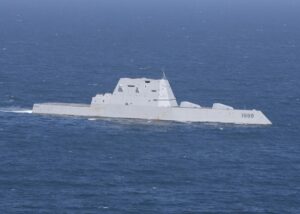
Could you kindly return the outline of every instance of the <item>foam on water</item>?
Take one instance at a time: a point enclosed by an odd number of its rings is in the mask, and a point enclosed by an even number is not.
[[[32,109],[26,109],[18,107],[9,107],[5,108],[0,108],[0,112],[11,113],[23,113],[30,114],[32,113]]]

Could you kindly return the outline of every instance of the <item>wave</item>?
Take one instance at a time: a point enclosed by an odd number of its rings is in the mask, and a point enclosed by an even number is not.
[[[0,112],[11,113],[23,113],[30,114],[32,113],[32,109],[28,109],[17,107],[8,107],[4,108],[0,108]]]

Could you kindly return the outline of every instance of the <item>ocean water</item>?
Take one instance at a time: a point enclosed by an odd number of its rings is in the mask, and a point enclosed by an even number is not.
[[[296,1],[256,1],[195,1],[95,1],[68,0],[54,1],[18,1],[0,0],[0,213],[300,213],[300,12],[300,3]],[[69,102],[88,103],[96,93],[111,92],[120,77],[141,77],[160,78],[162,70],[166,72],[178,101],[186,100],[198,103],[203,106],[210,106],[216,101],[240,108],[262,110],[272,122],[272,126],[244,126],[143,121],[43,116],[31,114],[32,104],[42,102]]]

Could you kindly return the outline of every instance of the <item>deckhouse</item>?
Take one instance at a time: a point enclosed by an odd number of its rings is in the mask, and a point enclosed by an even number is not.
[[[97,94],[92,100],[92,105],[103,104],[127,105],[144,106],[169,107],[177,107],[178,105],[175,97],[171,87],[168,80],[165,77],[159,80],[144,78],[133,79],[129,78],[121,78],[115,88],[113,93]]]

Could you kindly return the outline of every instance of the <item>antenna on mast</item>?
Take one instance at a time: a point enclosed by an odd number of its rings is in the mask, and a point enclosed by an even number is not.
[[[161,68],[162,74],[162,78],[163,80],[167,80],[167,78],[165,74],[165,69],[163,68],[165,67]]]

